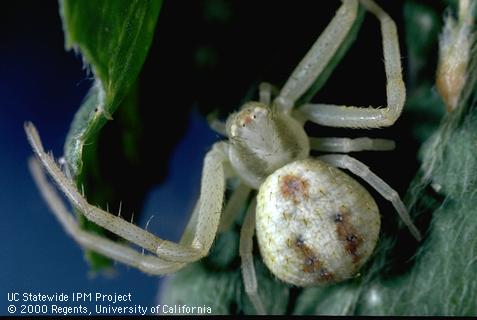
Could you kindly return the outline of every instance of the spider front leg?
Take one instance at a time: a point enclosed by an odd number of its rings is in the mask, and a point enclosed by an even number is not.
[[[306,92],[332,59],[341,44],[345,39],[351,28],[356,20],[358,9],[358,0],[343,0],[342,4],[331,21],[305,56],[295,69],[281,90],[274,103],[285,112],[292,110],[297,99]]]
[[[259,101],[265,104],[270,106],[271,102],[272,95],[276,96],[278,93],[278,89],[274,86],[271,84],[267,82],[261,82],[259,86]]]
[[[226,137],[227,135],[225,122],[223,122],[216,118],[216,115],[212,114],[208,116],[208,119],[209,127],[217,133],[221,135]]]
[[[299,116],[321,125],[335,127],[370,128],[374,128],[392,125],[397,120],[401,113],[404,105],[406,96],[404,83],[402,77],[402,72],[400,52],[396,25],[389,15],[372,0],[360,0],[361,4],[379,19],[381,28],[386,76],[386,81],[387,107],[383,108],[345,106],[341,106],[325,104],[306,104],[298,109]]]
[[[373,139],[366,137],[362,137],[353,139],[347,138],[339,138],[331,137],[329,138],[309,138],[310,142],[310,146],[311,150],[317,151],[337,153],[345,153],[363,151],[387,151],[395,149],[395,143],[393,140],[383,139]]]
[[[227,160],[227,143],[217,143],[205,157],[196,225],[189,245],[182,245],[161,239],[139,227],[90,204],[82,196],[72,181],[65,176],[52,157],[45,152],[36,128],[30,123],[26,123],[25,128],[29,141],[42,165],[74,206],[80,210],[85,216],[89,220],[125,239],[147,250],[156,254],[161,258],[169,262],[183,264],[195,261],[206,255],[212,244],[216,234],[222,208],[225,186],[225,164]],[[53,197],[46,197],[52,207],[58,207],[55,201],[50,201]],[[83,236],[79,233],[78,237]]]
[[[399,196],[397,192],[393,189],[385,182],[371,171],[365,164],[347,155],[331,154],[318,157],[321,160],[335,167],[346,169],[363,179],[385,198],[391,202],[401,218],[408,228],[413,236],[419,241],[422,239],[421,235],[419,231],[413,223],[405,206]]]
[[[40,163],[37,159],[31,158],[28,163],[30,171],[39,190],[51,210],[60,222],[67,233],[78,243],[82,246],[90,250],[97,252],[114,260],[136,268],[146,273],[158,275],[172,273],[183,267],[186,264],[167,261],[154,255],[144,254],[133,249],[126,245],[81,229],[71,213],[66,208],[57,192],[47,180]]]

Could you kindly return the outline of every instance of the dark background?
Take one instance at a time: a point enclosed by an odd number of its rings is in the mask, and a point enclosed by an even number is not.
[[[216,110],[222,118],[246,100],[256,98],[256,87],[260,81],[269,81],[280,86],[329,21],[340,3],[336,1],[305,2],[249,1],[233,2],[210,0],[190,2],[165,1],[160,14],[154,42],[140,78],[140,110],[144,123],[146,158],[150,159],[146,170],[152,177],[148,183],[155,186],[142,198],[145,202],[136,224],[144,227],[149,219],[148,229],[164,238],[177,240],[197,196],[203,156],[219,137],[208,128],[204,115]],[[26,161],[32,154],[23,131],[24,120],[32,121],[39,130],[45,147],[59,157],[62,153],[64,140],[74,115],[91,84],[90,76],[83,69],[80,57],[64,50],[62,26],[56,1],[28,1],[19,3],[2,3],[0,11],[0,208],[0,289],[0,314],[7,314],[7,292],[70,293],[75,292],[132,293],[134,305],[155,306],[159,279],[118,264],[114,276],[92,275],[81,249],[64,232],[39,195],[27,170]],[[357,41],[314,101],[363,106],[385,104],[385,76],[382,58],[381,37],[377,20],[367,13]],[[417,143],[407,129],[410,121],[405,112],[394,127],[371,131],[363,130],[332,129],[314,126],[306,127],[315,136],[365,136],[393,138],[399,143],[396,151],[384,153],[365,153],[356,155],[402,195],[417,168],[416,157]],[[397,22],[399,35],[403,38],[402,1],[381,1],[382,5]],[[124,173],[112,162],[107,166],[125,190],[135,190],[134,173]],[[395,214],[392,207],[384,201],[378,201],[384,217]],[[403,64],[406,70],[405,44],[401,41]],[[397,160],[401,163],[399,168],[389,166]]]

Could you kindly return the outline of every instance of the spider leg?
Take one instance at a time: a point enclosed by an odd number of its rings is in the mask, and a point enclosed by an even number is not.
[[[375,128],[393,125],[401,113],[404,105],[406,94],[402,74],[401,60],[396,25],[389,15],[372,0],[360,0],[361,4],[378,18],[380,22],[382,37],[385,69],[387,82],[386,86],[387,102],[387,107],[382,108],[346,106],[341,106],[326,104],[304,104],[297,112],[307,119],[321,125],[335,127]]]
[[[366,137],[354,138],[356,139],[331,137],[323,138],[314,138],[309,138],[311,150],[318,151],[337,153],[345,153],[363,151],[387,151],[395,149],[395,143],[393,140],[383,139],[373,139]]]
[[[413,223],[409,214],[405,206],[399,196],[397,192],[393,189],[385,182],[371,171],[368,167],[361,162],[347,155],[331,154],[318,157],[321,160],[335,167],[347,169],[364,180],[385,198],[391,202],[403,221],[407,226],[414,237],[419,241],[422,239],[419,231]]]
[[[255,270],[253,258],[253,238],[255,230],[255,217],[256,199],[254,199],[248,209],[241,229],[240,236],[239,252],[241,257],[242,274],[245,290],[255,308],[257,313],[262,315],[266,314],[266,311],[262,301],[258,293],[257,286],[256,272]]]
[[[218,228],[219,232],[223,232],[229,229],[232,224],[237,216],[240,212],[240,210],[244,205],[251,191],[251,188],[241,182],[233,192],[229,200],[226,205]]]
[[[271,101],[271,98],[272,88],[271,84],[266,82],[262,82],[259,86],[259,101],[267,105],[270,105]]]
[[[191,244],[192,248],[197,248],[202,251],[203,255],[207,254],[215,238],[220,220],[224,198],[225,188],[225,182],[229,171],[228,158],[228,145],[224,142],[219,142],[214,144],[213,149],[206,154],[204,161],[204,165],[202,173],[200,196],[198,202],[197,224],[195,228],[195,232]]]
[[[219,233],[227,230],[233,222],[235,218],[240,211],[240,207],[245,203],[245,201],[250,193],[251,189],[244,184],[240,184],[233,192],[229,200],[226,205],[219,224],[218,231]],[[199,210],[199,202],[197,202],[180,241],[181,245],[191,245],[195,232]]]
[[[305,56],[295,69],[281,90],[279,96],[275,99],[275,103],[284,111],[288,111],[292,109],[297,99],[306,92],[328,64],[349,32],[356,19],[358,10],[358,0],[343,0],[342,4],[331,21]]]
[[[182,263],[196,261],[207,254],[215,237],[220,218],[225,187],[225,174],[224,165],[227,160],[226,150],[227,146],[224,142],[216,143],[213,148],[205,157],[204,164],[196,228],[191,243],[187,246],[161,239],[135,225],[90,204],[83,197],[71,180],[67,178],[50,155],[45,152],[36,128],[30,123],[26,123],[25,128],[29,141],[43,166],[72,204],[82,212],[85,216],[89,220],[125,239],[157,255],[165,260]]]
[[[261,82],[259,86],[259,101],[265,104],[270,106],[271,102],[272,95],[277,95],[278,91],[277,87],[276,87],[271,84],[267,82]]]
[[[227,137],[226,125],[225,122],[221,121],[217,119],[216,115],[209,115],[207,118],[209,126],[209,127],[217,133],[223,136]]]
[[[30,158],[28,164],[35,182],[43,197],[51,210],[69,235],[82,246],[86,248],[97,252],[112,259],[139,269],[147,273],[159,275],[174,272],[183,267],[186,264],[168,261],[152,255],[144,255],[124,244],[116,242],[80,228],[73,216],[66,208],[58,194],[52,186],[47,180],[38,160],[34,158]]]
[[[191,215],[185,228],[179,243],[185,246],[190,245],[191,245],[195,235],[200,205],[198,200],[195,205],[194,209]]]

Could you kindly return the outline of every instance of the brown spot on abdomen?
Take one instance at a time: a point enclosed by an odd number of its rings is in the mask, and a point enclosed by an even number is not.
[[[294,243],[294,247],[300,254],[304,256],[303,272],[308,273],[318,273],[319,277],[327,281],[332,281],[333,277],[332,273],[325,268],[324,268],[322,263],[319,259],[317,254],[313,250],[313,249],[306,245],[304,241],[301,237],[297,237]]]
[[[320,271],[320,277],[325,280],[328,281],[332,281],[333,279],[333,274],[326,269],[327,268],[322,268]]]
[[[281,187],[280,189],[281,193],[285,198],[290,199],[295,203],[298,203],[302,199],[308,198],[308,189],[309,185],[308,181],[297,176],[288,174],[281,178]]]
[[[362,257],[356,253],[363,241],[352,224],[349,222],[350,213],[348,209],[341,207],[339,213],[335,214],[334,221],[336,224],[336,229],[338,236],[339,240],[343,242],[345,247],[346,252],[353,256],[353,263],[358,263]]]

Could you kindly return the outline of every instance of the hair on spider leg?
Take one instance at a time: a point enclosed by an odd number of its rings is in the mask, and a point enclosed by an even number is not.
[[[65,157],[61,156],[63,157],[60,157],[57,161],[61,170],[64,171],[65,167],[67,164]]]
[[[145,230],[147,230],[149,225],[149,224],[154,217],[154,215],[151,215],[147,221],[145,226]],[[146,255],[145,254],[145,248],[143,247],[142,246],[141,251],[142,256]],[[131,222],[132,224],[132,221]]]
[[[151,215],[147,221],[145,227],[146,231],[147,230],[150,223],[155,216],[153,215]]]
[[[121,200],[119,204],[118,216],[121,217],[122,202]]]

